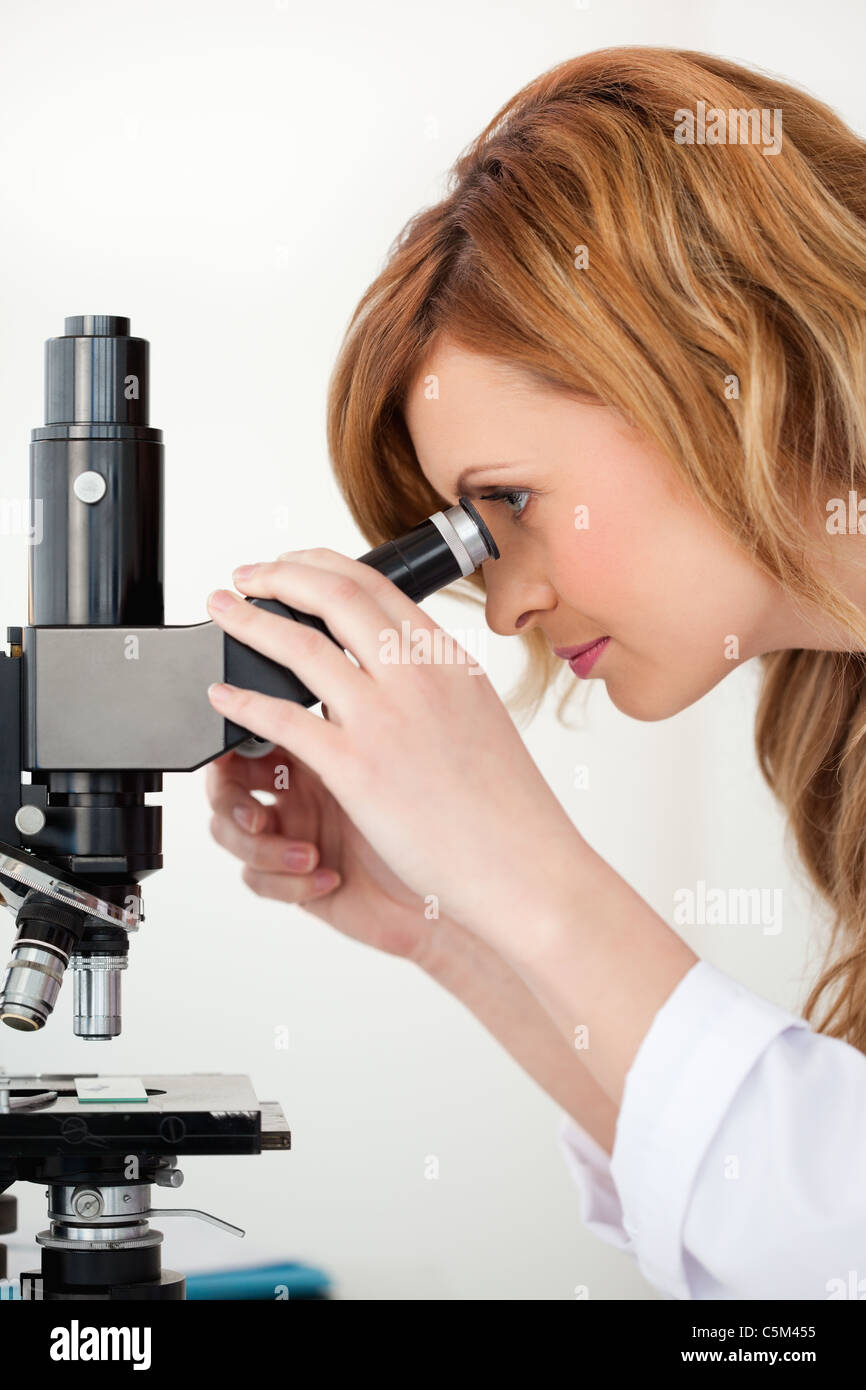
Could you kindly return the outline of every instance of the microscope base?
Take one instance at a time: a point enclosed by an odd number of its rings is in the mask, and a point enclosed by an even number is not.
[[[279,1103],[257,1101],[247,1077],[203,1073],[179,1076],[142,1076],[145,1098],[141,1102],[92,1100],[93,1080],[111,1085],[111,1075],[88,1076],[87,1099],[78,1094],[73,1076],[48,1074],[17,1078],[0,1076],[0,1193],[17,1180],[47,1185],[50,1227],[35,1237],[42,1250],[41,1268],[20,1274],[21,1294],[23,1300],[182,1300],[186,1297],[185,1276],[161,1267],[162,1232],[150,1225],[150,1217],[196,1216],[239,1236],[242,1230],[206,1213],[188,1208],[151,1208],[151,1186],[179,1187],[184,1180],[176,1161],[185,1154],[253,1154],[291,1147],[291,1137]],[[0,1236],[15,1230],[14,1200],[0,1195]]]

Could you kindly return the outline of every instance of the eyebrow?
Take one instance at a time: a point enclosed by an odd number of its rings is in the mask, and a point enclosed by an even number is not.
[[[523,461],[511,461],[510,463],[502,462],[496,462],[485,464],[472,465],[461,472],[456,483],[456,494],[458,498],[478,490],[482,483],[475,485],[467,481],[476,474],[483,475],[505,468],[517,466]]]

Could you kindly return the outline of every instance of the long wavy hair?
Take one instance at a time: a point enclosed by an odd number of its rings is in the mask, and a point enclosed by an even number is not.
[[[851,634],[851,651],[785,650],[765,655],[755,733],[760,769],[784,808],[803,864],[833,914],[826,959],[802,1011],[813,1027],[866,1051],[866,746],[866,619],[812,564],[809,517],[826,516],[828,498],[854,490],[866,496],[866,145],[827,106],[785,82],[711,55],[649,47],[620,47],[591,52],[555,66],[518,92],[455,161],[443,199],[412,217],[391,245],[383,268],[363,295],[349,324],[328,388],[328,442],[339,486],[358,527],[373,545],[408,528],[444,504],[420,470],[402,412],[406,395],[439,335],[464,348],[502,360],[540,384],[615,406],[666,453],[721,527],[795,597],[823,610]],[[782,112],[782,150],[770,155],[760,143],[679,143],[674,132],[684,110],[697,113],[699,103],[724,111]],[[530,659],[513,705],[533,715],[561,667],[539,631],[522,636]],[[477,600],[483,571],[456,587]],[[735,376],[740,394],[724,388]]]

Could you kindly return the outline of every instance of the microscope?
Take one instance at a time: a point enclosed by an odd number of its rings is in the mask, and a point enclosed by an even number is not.
[[[7,629],[7,651],[0,650],[0,903],[14,918],[14,935],[0,990],[0,1022],[30,1033],[47,1025],[68,970],[72,975],[74,1035],[105,1042],[121,1032],[121,982],[132,940],[143,922],[141,882],[162,866],[161,807],[146,798],[162,791],[164,772],[191,772],[234,748],[247,756],[264,756],[272,746],[216,713],[206,695],[211,682],[222,681],[314,707],[320,700],[288,670],[231,638],[212,622],[173,627],[164,625],[164,449],[161,431],[149,424],[149,342],[131,335],[128,318],[86,314],[65,319],[64,333],[45,344],[45,424],[33,430],[30,457],[29,624]],[[244,1231],[207,1213],[187,1208],[152,1208],[152,1186],[180,1187],[183,1155],[253,1154],[291,1148],[291,1134],[279,1103],[258,1101],[247,1076],[204,1073],[121,1078],[97,1071],[83,1078],[60,1073],[0,1077],[0,1195],[0,1240],[16,1228],[16,1201],[6,1190],[18,1180],[46,1186],[49,1227],[37,1235],[42,1266],[20,1275],[21,1298],[48,1300],[183,1300],[186,1278],[161,1264],[162,1233],[150,1221],[180,1215],[202,1218],[237,1236]],[[418,602],[500,554],[472,502],[465,498],[360,557]],[[270,600],[246,600],[290,620],[312,625],[336,641],[321,619]],[[0,1278],[6,1275],[5,1250],[0,1242]]]

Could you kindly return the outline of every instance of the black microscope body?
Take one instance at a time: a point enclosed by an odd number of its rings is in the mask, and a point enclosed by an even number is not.
[[[45,1026],[68,969],[72,969],[74,1034],[97,1042],[121,1032],[121,980],[131,940],[143,920],[140,883],[162,865],[162,808],[145,798],[162,790],[165,771],[192,771],[235,747],[248,756],[265,756],[271,746],[215,712],[206,694],[210,682],[222,680],[311,706],[319,699],[288,670],[229,637],[212,622],[173,628],[164,625],[164,449],[161,431],[149,425],[149,343],[131,335],[125,317],[86,315],[66,319],[64,335],[47,340],[45,355],[45,424],[33,431],[30,462],[29,623],[8,629],[8,652],[0,651],[0,904],[15,916],[16,935],[0,989],[0,1022],[22,1032]],[[150,1226],[149,1216],[196,1215],[240,1236],[239,1229],[197,1210],[150,1208],[150,1185],[179,1187],[178,1155],[248,1153],[290,1148],[290,1133],[278,1103],[257,1101],[246,1077],[210,1074],[141,1077],[147,1100],[131,1104],[84,1102],[72,1075],[10,1077],[0,1072],[0,1194],[20,1179],[48,1185],[50,1228],[35,1237],[42,1248],[42,1269],[21,1274],[21,1297],[59,1300],[185,1298],[184,1277],[160,1266],[161,1233]],[[464,499],[360,558],[381,571],[416,602],[498,556],[494,541],[472,504]],[[253,601],[273,612],[330,633],[320,619],[265,599]],[[0,1196],[0,1237],[15,1229],[15,1198]],[[5,1250],[0,1243],[0,1279],[5,1275]]]

